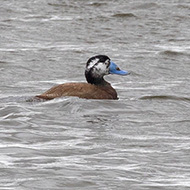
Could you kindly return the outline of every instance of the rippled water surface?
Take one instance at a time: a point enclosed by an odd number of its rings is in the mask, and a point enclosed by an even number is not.
[[[31,189],[71,190],[80,189],[92,190],[97,189],[105,190],[109,189],[152,190],[185,190],[190,188],[190,76],[190,2],[186,0],[179,1],[123,0],[113,1],[101,0],[84,0],[76,1],[48,0],[8,1],[2,0],[0,7],[0,172],[0,189],[26,190]],[[45,102],[27,102],[26,100],[35,95],[43,92],[56,84],[67,82],[85,81],[84,74],[85,64],[88,58],[97,54],[106,54],[123,69],[131,72],[130,76],[107,76],[106,78],[118,92],[119,100],[86,100],[73,97],[60,98]]]

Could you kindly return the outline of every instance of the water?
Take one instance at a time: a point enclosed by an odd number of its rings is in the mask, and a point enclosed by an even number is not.
[[[189,19],[190,4],[188,0],[179,1],[143,0],[129,1],[122,0],[116,1],[97,0],[85,1],[63,1],[59,0],[21,1],[1,1],[0,10],[0,168],[0,189],[14,189],[18,190],[37,189],[65,190],[84,189],[88,190],[99,189],[161,190],[168,189],[186,190],[190,188],[190,108],[190,91],[189,87],[190,77],[190,24]],[[97,54],[106,54],[123,69],[130,71],[131,75],[123,77],[117,76],[107,76],[106,78],[117,91],[120,99],[116,101],[106,100],[89,100],[74,98],[61,98],[46,102],[26,102],[28,98],[45,91],[56,84],[75,81],[85,81],[84,74],[85,64],[88,58]]]

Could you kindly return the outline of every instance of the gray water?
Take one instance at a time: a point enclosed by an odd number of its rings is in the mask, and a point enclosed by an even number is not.
[[[105,190],[148,190],[185,190],[190,188],[190,60],[190,0],[157,0],[153,1],[149,0],[120,0],[116,1],[98,0],[71,0],[67,1],[55,0],[15,0],[1,0],[0,7],[0,189],[29,190],[33,189],[64,190],[92,190],[96,189]],[[121,77],[112,75],[105,77],[118,92],[119,100],[88,100],[72,97],[60,98],[45,102],[26,102],[28,98],[45,91],[54,85],[67,82],[85,81],[84,74],[85,62],[93,55],[106,54],[123,69],[130,71],[131,75]]]

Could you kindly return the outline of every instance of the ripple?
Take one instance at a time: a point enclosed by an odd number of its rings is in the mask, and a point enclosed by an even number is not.
[[[114,14],[113,17],[120,18],[124,18],[137,17],[137,16],[132,13],[116,13],[118,14]]]
[[[107,4],[108,3],[102,2],[92,2],[88,3],[88,5],[96,7],[100,7]]]
[[[161,7],[156,3],[143,3],[140,5],[138,5],[133,8],[137,9],[148,9]]]

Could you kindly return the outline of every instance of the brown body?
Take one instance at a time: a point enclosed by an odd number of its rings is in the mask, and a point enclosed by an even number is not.
[[[75,96],[80,98],[93,99],[118,99],[117,96],[117,92],[112,87],[109,83],[106,82],[102,85],[96,85],[88,83],[67,83],[58,85],[54,87],[53,87],[44,93],[35,97],[49,100],[59,97],[68,96]]]

